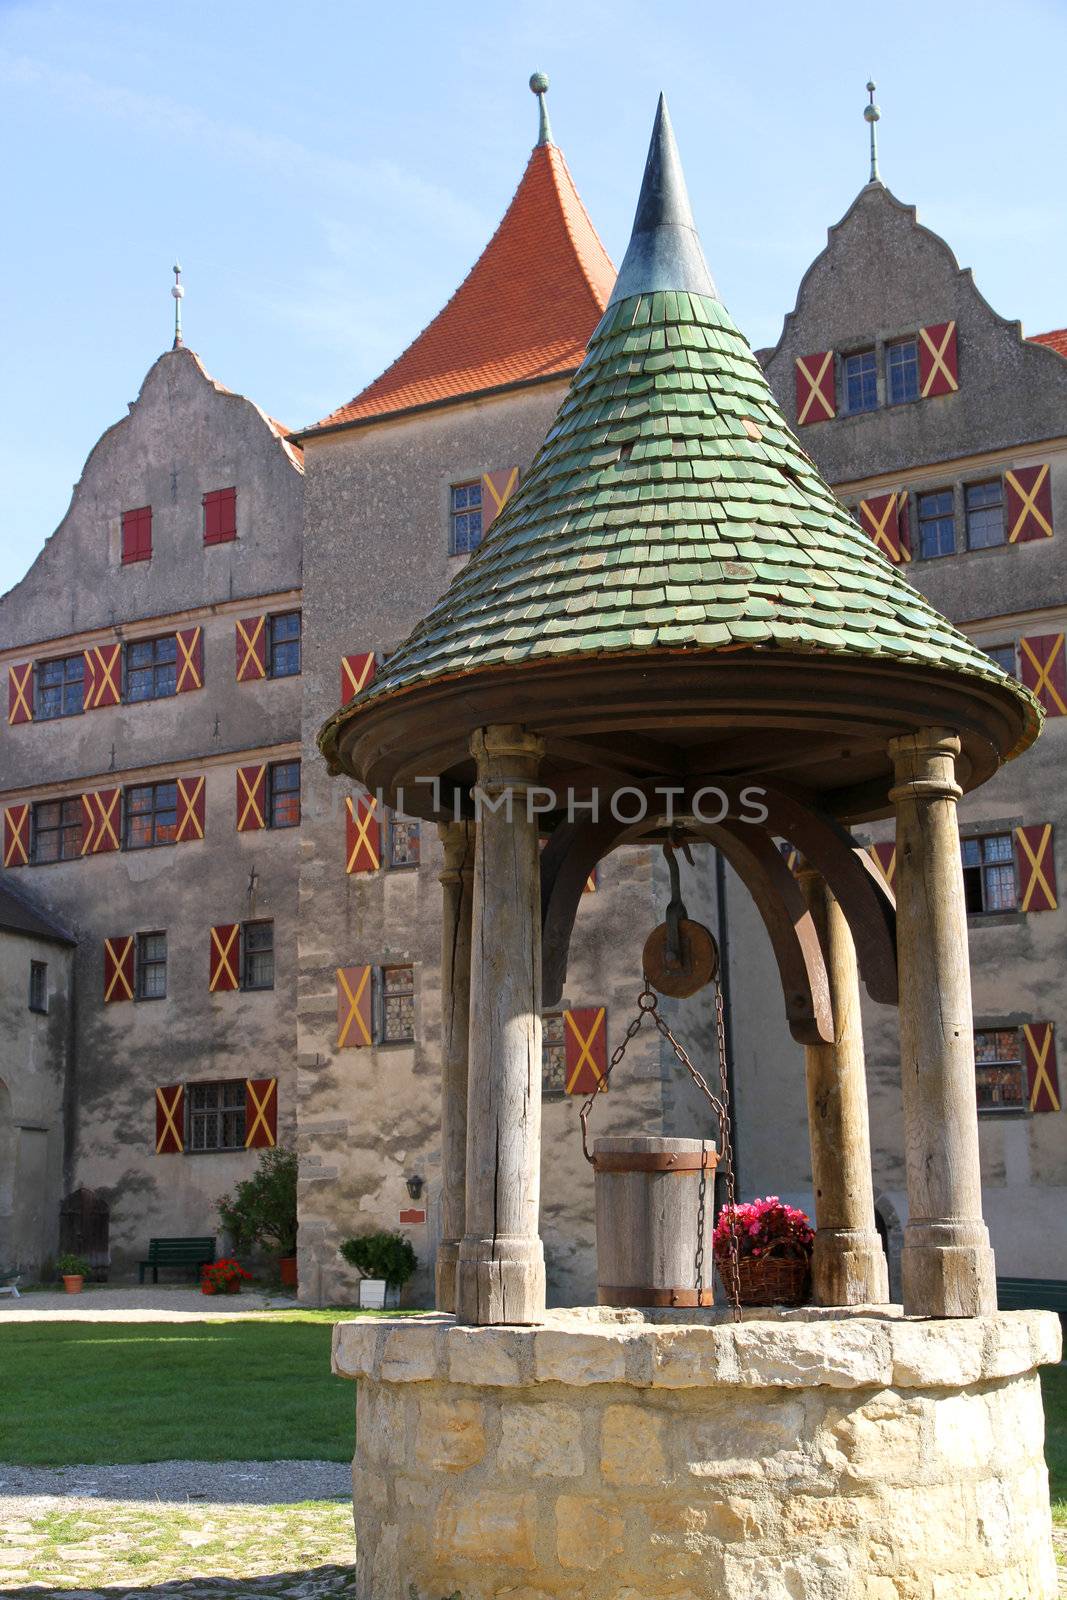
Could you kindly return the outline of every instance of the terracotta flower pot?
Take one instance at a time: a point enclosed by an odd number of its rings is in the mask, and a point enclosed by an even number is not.
[[[281,1282],[284,1286],[296,1287],[298,1282],[297,1271],[297,1257],[295,1256],[280,1257],[278,1262]]]
[[[63,1274],[63,1281],[66,1294],[77,1294],[83,1291],[84,1276],[80,1274]]]

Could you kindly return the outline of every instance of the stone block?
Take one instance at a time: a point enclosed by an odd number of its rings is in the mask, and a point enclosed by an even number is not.
[[[982,1349],[984,1334],[978,1322],[952,1321],[898,1323],[892,1327],[892,1383],[899,1387],[955,1387],[976,1382],[982,1374]]]
[[[434,1559],[443,1564],[458,1561],[476,1562],[492,1571],[496,1564],[531,1570],[536,1564],[534,1551],[536,1500],[533,1494],[486,1490],[474,1495],[463,1495],[453,1492],[446,1493],[434,1519]],[[393,1591],[383,1590],[383,1595]]]
[[[802,1400],[781,1400],[775,1405],[742,1401],[731,1395],[715,1396],[713,1405],[680,1413],[671,1428],[672,1444],[676,1457],[692,1477],[720,1480],[772,1478],[778,1481],[788,1478],[809,1476],[818,1469],[806,1457],[800,1445],[805,1426],[805,1408]]]
[[[584,1471],[584,1460],[581,1441],[581,1414],[572,1407],[554,1403],[523,1405],[517,1403],[502,1410],[500,1443],[496,1464],[502,1472],[529,1474],[536,1478],[547,1477],[560,1478],[581,1476]]]
[[[479,1401],[449,1398],[426,1397],[419,1401],[415,1446],[415,1461],[418,1466],[433,1471],[461,1472],[483,1459],[487,1447],[483,1420],[483,1408]]]
[[[889,1331],[883,1323],[872,1320],[841,1318],[836,1324],[744,1323],[733,1330],[738,1362],[738,1381],[745,1386],[803,1387],[809,1386],[842,1388],[888,1384],[892,1375],[892,1355]]]
[[[385,1333],[378,1357],[375,1375],[383,1382],[397,1383],[402,1382],[428,1381],[438,1376],[439,1349],[444,1331],[443,1325],[414,1325],[409,1327],[393,1327]]]
[[[356,1432],[359,1459],[380,1467],[395,1468],[403,1466],[406,1456],[406,1396],[368,1383],[360,1386],[357,1392],[357,1411]]]
[[[553,1381],[580,1387],[601,1383],[616,1383],[625,1380],[627,1346],[625,1338],[617,1333],[581,1333],[547,1329],[540,1332],[535,1344],[535,1377],[541,1382]]]
[[[557,1556],[562,1567],[583,1570],[597,1570],[623,1551],[625,1529],[623,1519],[614,1502],[576,1495],[562,1495],[556,1503]]]
[[[618,1404],[606,1407],[601,1424],[601,1475],[606,1483],[619,1486],[661,1484],[666,1481],[668,1471],[663,1445],[663,1419],[647,1408],[638,1405]]]
[[[653,1543],[661,1550],[666,1546],[704,1556],[723,1545],[765,1537],[780,1521],[780,1513],[754,1498],[728,1496],[722,1499],[712,1498],[699,1502],[671,1500],[649,1506],[648,1521]]]
[[[943,1395],[932,1408],[932,1431],[934,1446],[940,1459],[960,1474],[970,1476],[983,1469],[990,1457],[993,1447],[992,1425],[986,1396],[981,1394]]]
[[[651,1381],[654,1387],[673,1388],[735,1384],[741,1381],[737,1348],[733,1339],[724,1335],[724,1330],[697,1328],[668,1329],[656,1339],[652,1352]]]
[[[908,1405],[901,1397],[888,1391],[844,1414],[830,1429],[830,1437],[836,1444],[853,1475],[865,1480],[889,1482],[906,1481],[920,1474],[927,1446],[927,1433],[921,1408]]]
[[[382,1334],[380,1329],[375,1323],[350,1321],[334,1325],[332,1337],[332,1370],[335,1375],[343,1378],[356,1379],[373,1374],[378,1347]]]
[[[858,1496],[830,1492],[822,1494],[800,1493],[792,1495],[786,1500],[782,1520],[782,1526],[787,1538],[820,1538],[858,1530],[876,1524],[879,1514],[879,1501],[874,1495]]]
[[[514,1330],[490,1327],[480,1328],[456,1327],[449,1330],[446,1339],[449,1380],[453,1383],[515,1387],[524,1380],[521,1356],[526,1341]]]

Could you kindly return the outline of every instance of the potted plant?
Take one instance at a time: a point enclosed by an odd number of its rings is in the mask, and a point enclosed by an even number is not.
[[[90,1270],[90,1264],[86,1258],[72,1253],[68,1253],[60,1256],[57,1262],[57,1272],[63,1281],[66,1294],[76,1294],[82,1291],[84,1280]]]
[[[398,1305],[401,1287],[414,1275],[417,1265],[417,1257],[409,1239],[399,1232],[378,1231],[343,1240],[339,1248],[343,1258],[361,1272],[360,1307],[380,1310],[388,1304]]]
[[[252,1275],[233,1258],[222,1258],[202,1268],[201,1291],[205,1295],[224,1294],[240,1293],[242,1282],[250,1280]]]
[[[734,1206],[725,1205],[720,1212],[713,1234],[714,1253],[728,1296],[732,1291],[734,1250],[736,1246],[738,1300],[742,1305],[800,1305],[807,1292],[814,1235],[807,1214],[782,1202],[776,1195]]]
[[[296,1286],[297,1200],[297,1180],[298,1160],[295,1152],[279,1147],[262,1151],[256,1173],[237,1184],[232,1194],[219,1200],[217,1207],[221,1222],[230,1235],[236,1249],[247,1250],[259,1247],[277,1256],[282,1283]]]

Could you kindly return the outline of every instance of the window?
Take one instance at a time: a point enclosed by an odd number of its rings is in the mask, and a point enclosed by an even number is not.
[[[28,1005],[31,1011],[42,1013],[47,1013],[47,963],[31,959],[30,966],[29,993]]]
[[[79,796],[68,799],[36,803],[33,808],[33,843],[32,858],[35,865],[80,857],[83,843],[83,805]]]
[[[845,356],[843,362],[847,413],[869,411],[878,408],[876,352],[872,349]]]
[[[565,1032],[563,1013],[549,1013],[542,1016],[542,1087],[545,1094],[564,1094],[566,1087]]]
[[[1016,647],[1014,643],[1005,644],[983,647],[986,654],[1007,673],[1016,676],[1017,672]]]
[[[450,553],[454,555],[469,553],[480,544],[482,533],[482,488],[480,480],[453,485],[450,492]]]
[[[175,841],[177,825],[177,791],[175,782],[131,787],[125,791],[125,848],[131,850],[169,844]]]
[[[78,714],[83,711],[84,691],[84,654],[42,662],[36,668],[35,716],[39,721]]]
[[[1004,543],[1003,497],[1001,480],[997,479],[984,483],[966,485],[964,490],[968,547],[972,549],[992,547]]]
[[[137,934],[135,961],[135,995],[138,1000],[147,1000],[166,997],[166,934],[162,932]]]
[[[1025,1109],[1027,1103],[1026,1090],[1026,1076],[1020,1048],[1020,1030],[1015,1028],[974,1030],[977,1101],[980,1110]]]
[[[242,927],[242,988],[246,990],[266,990],[274,988],[273,920],[244,923]]]
[[[186,1147],[190,1151],[240,1150],[245,1148],[246,1092],[244,1079],[188,1085],[186,1097],[188,1109],[188,1132]]]
[[[414,1038],[414,970],[412,966],[395,966],[382,968],[382,1026],[381,1037],[383,1043],[411,1042]]]
[[[292,612],[271,616],[268,620],[269,639],[268,656],[268,674],[273,678],[300,674],[301,669],[301,612]]]
[[[886,346],[886,370],[888,402],[894,405],[919,398],[918,352],[916,339],[909,339]]]
[[[267,823],[270,828],[286,828],[298,826],[301,819],[300,796],[300,783],[301,763],[297,761],[271,764],[268,770]]]
[[[123,512],[121,520],[121,558],[123,565],[150,559],[152,554],[152,510],[150,506]]]
[[[126,679],[125,702],[136,702],[172,696],[176,693],[177,659],[177,643],[175,635],[171,634],[154,640],[127,643],[125,650]]]
[[[387,859],[389,867],[394,868],[417,866],[420,859],[420,828],[417,820],[411,820],[391,815],[388,821],[388,850]]]
[[[953,491],[950,489],[919,494],[918,499],[919,553],[922,559],[929,559],[955,554],[955,524]]]
[[[206,493],[203,497],[203,536],[205,545],[217,544],[234,540],[237,536],[236,515],[236,488],[227,488]]]
[[[966,906],[968,913],[985,914],[1017,910],[1018,900],[1013,841],[1010,832],[962,839],[961,843]]]

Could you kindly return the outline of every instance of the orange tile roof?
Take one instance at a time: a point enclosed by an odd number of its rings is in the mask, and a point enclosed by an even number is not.
[[[578,194],[562,152],[551,143],[535,146],[520,184],[496,232],[462,284],[434,320],[377,380],[306,432],[358,422],[507,386],[575,371],[610,296],[616,273]]]
[[[1067,358],[1067,328],[1063,328],[1036,335],[1030,336],[1029,342],[1041,343],[1052,348]]]

